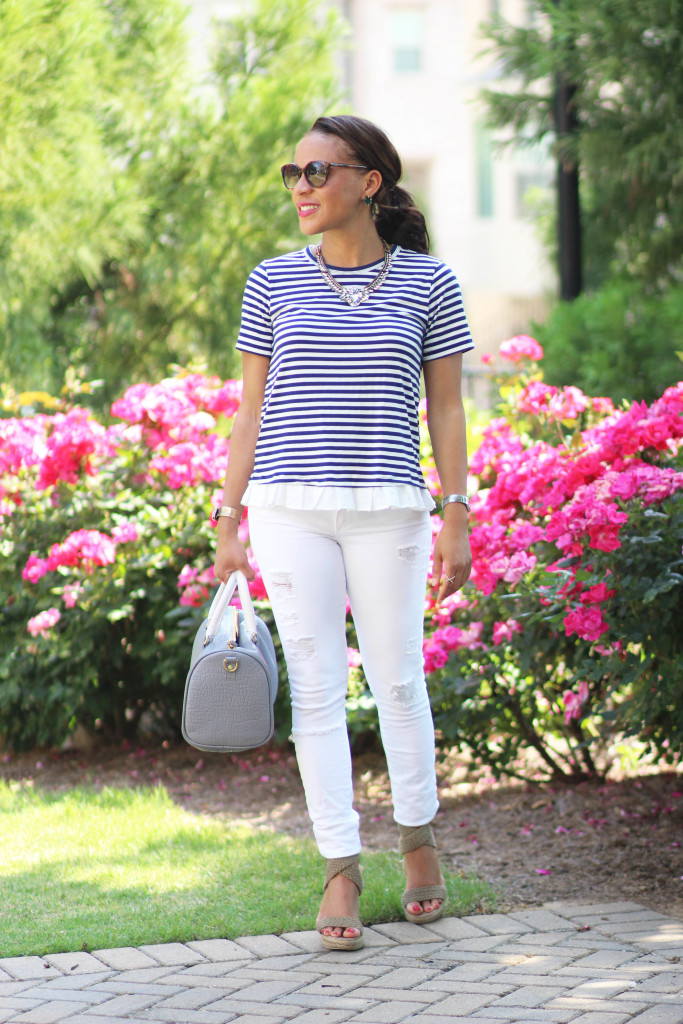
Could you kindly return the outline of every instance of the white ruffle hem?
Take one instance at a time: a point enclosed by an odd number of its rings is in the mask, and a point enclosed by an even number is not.
[[[263,484],[250,482],[242,498],[242,505],[256,507],[280,507],[299,510],[341,510],[374,511],[390,508],[399,508],[432,511],[436,505],[427,489],[407,484],[394,484],[359,487],[347,486],[320,486],[291,482]]]

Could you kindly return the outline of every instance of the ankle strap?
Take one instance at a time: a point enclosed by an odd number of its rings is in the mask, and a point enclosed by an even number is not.
[[[363,880],[359,864],[359,854],[349,857],[332,859],[328,859],[326,863],[326,872],[323,892],[325,890],[333,878],[340,874],[348,878],[355,884],[361,894],[363,890]]]
[[[430,823],[420,826],[413,827],[401,825],[397,823],[399,834],[399,853],[403,855],[416,849],[423,846],[437,847]]]

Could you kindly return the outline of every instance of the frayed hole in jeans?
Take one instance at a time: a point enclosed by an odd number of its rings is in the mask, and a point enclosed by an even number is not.
[[[416,545],[410,545],[398,548],[398,558],[407,562],[409,566],[416,566],[420,550],[420,548]]]
[[[282,596],[288,596],[290,597],[294,595],[294,586],[292,574],[288,572],[277,572],[272,574],[271,581],[274,590],[278,592]]]
[[[291,640],[288,645],[289,651],[289,656],[296,661],[308,661],[314,658],[316,652],[314,638],[310,637],[304,637],[297,639]]]
[[[391,698],[397,705],[408,706],[415,702],[419,693],[418,684],[418,680],[414,678],[413,679],[394,684],[391,688]]]

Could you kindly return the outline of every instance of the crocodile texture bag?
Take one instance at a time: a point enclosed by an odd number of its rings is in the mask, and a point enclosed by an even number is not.
[[[194,641],[190,666],[185,687],[181,732],[188,743],[201,750],[217,752],[243,751],[257,747],[269,741],[274,731],[273,707],[278,687],[278,674],[273,642],[266,624],[255,615],[246,578],[237,571],[216,593],[207,618],[199,628]],[[229,604],[236,585],[239,589],[242,611]]]

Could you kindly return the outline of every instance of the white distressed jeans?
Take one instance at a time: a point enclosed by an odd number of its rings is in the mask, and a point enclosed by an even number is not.
[[[353,789],[345,704],[348,682],[348,665],[345,626],[347,592],[356,628],[364,670],[378,709],[381,735],[388,765],[396,821],[409,827],[431,822],[437,810],[433,723],[424,674],[422,647],[425,588],[431,541],[429,513],[398,508],[378,511],[308,511],[251,507],[249,513],[251,543],[270,598],[287,665],[292,702],[293,738],[316,842],[323,858],[350,856],[360,852],[359,817],[353,806]]]

